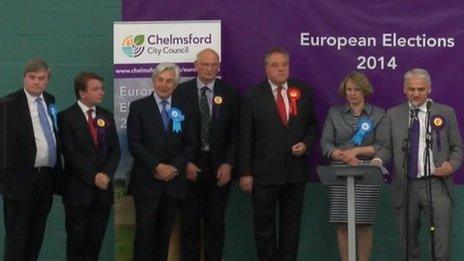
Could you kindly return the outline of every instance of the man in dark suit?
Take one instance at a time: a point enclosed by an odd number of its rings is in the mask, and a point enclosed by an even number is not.
[[[181,240],[182,248],[182,260],[200,260],[201,248],[201,221],[203,221],[204,241],[204,252],[206,260],[213,261],[222,261],[222,251],[224,243],[225,228],[225,210],[230,188],[232,169],[235,165],[236,157],[238,121],[238,98],[234,89],[216,77],[220,65],[219,56],[213,49],[205,49],[197,54],[195,65],[197,77],[180,85],[175,93],[190,103],[195,117],[198,121],[198,138],[201,142],[193,160],[187,164],[186,170],[187,188],[187,195],[182,206],[182,236]]]
[[[96,73],[88,72],[82,72],[75,77],[74,84],[74,89],[77,102],[73,105],[59,114],[59,128],[61,133],[63,153],[65,161],[65,171],[62,181],[63,202],[65,207],[67,242],[67,260],[97,260],[105,232],[113,201],[113,189],[112,178],[118,166],[120,158],[120,148],[114,120],[112,113],[99,106],[104,97],[103,78]]]
[[[391,186],[391,199],[401,234],[402,242],[408,260],[420,260],[421,258],[418,234],[420,227],[421,211],[424,211],[429,222],[433,219],[433,224],[429,226],[433,230],[434,238],[435,260],[451,260],[450,256],[453,190],[452,175],[462,165],[464,149],[455,113],[451,107],[431,101],[428,97],[431,92],[431,79],[429,74],[426,70],[417,68],[409,71],[404,75],[404,84],[403,91],[408,101],[388,110],[386,116],[386,147],[378,152],[380,157],[385,163],[393,156],[395,171]]]
[[[136,227],[134,245],[134,260],[167,260],[171,230],[175,217],[177,207],[185,194],[185,165],[192,160],[197,145],[196,122],[190,108],[177,97],[172,95],[180,79],[180,71],[177,65],[170,63],[160,63],[153,72],[153,84],[154,92],[149,96],[132,102],[130,106],[127,128],[129,149],[134,158],[130,181],[129,191],[134,197],[136,220]]]
[[[297,255],[301,215],[305,185],[309,172],[308,162],[310,146],[316,137],[317,129],[317,124],[313,109],[312,94],[310,89],[301,84],[289,79],[289,55],[285,50],[277,48],[268,51],[265,57],[265,68],[268,79],[247,91],[242,103],[241,112],[239,160],[240,168],[240,186],[244,191],[252,193],[252,203],[254,214],[255,241],[259,260],[296,260]],[[279,241],[276,237],[276,216],[277,206],[279,206]]]
[[[7,116],[12,128],[10,153],[8,164],[9,168],[5,172],[3,179],[4,185],[4,220],[6,233],[4,251],[4,260],[37,260],[39,255],[48,215],[52,205],[54,186],[60,165],[57,159],[59,154],[58,150],[56,126],[56,107],[53,96],[45,92],[50,80],[50,68],[44,60],[29,60],[25,67],[23,81],[23,88],[7,96],[10,101]]]

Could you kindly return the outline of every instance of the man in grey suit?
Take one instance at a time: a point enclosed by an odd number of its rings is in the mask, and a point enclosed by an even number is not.
[[[431,81],[429,73],[423,69],[413,69],[404,74],[404,93],[409,101],[387,110],[386,123],[386,147],[379,152],[381,159],[387,162],[392,155],[396,172],[391,185],[391,198],[401,234],[402,242],[407,260],[420,260],[420,250],[418,238],[418,232],[420,228],[420,215],[423,210],[430,225],[434,239],[433,249],[436,260],[450,260],[450,240],[451,232],[453,191],[452,175],[461,165],[463,158],[463,146],[455,112],[451,107],[431,101],[428,97],[431,91]]]

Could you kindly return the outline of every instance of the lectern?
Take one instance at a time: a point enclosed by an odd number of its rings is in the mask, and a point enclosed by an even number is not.
[[[356,166],[343,165],[339,164],[338,165],[320,166],[317,169],[320,180],[323,185],[347,185],[347,202],[348,224],[348,247],[349,261],[356,261],[356,241],[355,218],[355,184],[381,185],[384,181],[383,174],[388,174],[384,168],[369,164],[364,164]]]

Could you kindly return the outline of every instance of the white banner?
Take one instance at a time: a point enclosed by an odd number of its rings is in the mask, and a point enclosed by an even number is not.
[[[162,22],[114,22],[114,114],[121,145],[122,155],[121,163],[115,176],[118,193],[125,184],[129,176],[132,162],[127,143],[126,122],[130,102],[150,94],[153,89],[151,75],[157,64],[163,62],[172,62],[178,64],[181,69],[181,82],[196,76],[193,64],[198,52],[205,48],[211,48],[221,55],[221,21],[164,21]]]

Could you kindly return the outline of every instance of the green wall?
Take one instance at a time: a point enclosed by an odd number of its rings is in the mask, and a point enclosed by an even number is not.
[[[72,82],[74,75],[83,70],[91,70],[104,75],[107,93],[104,107],[112,109],[113,88],[112,73],[112,22],[120,20],[121,8],[120,0],[82,0],[78,1],[52,0],[33,1],[29,0],[0,0],[0,97],[21,87],[22,72],[24,64],[29,58],[38,57],[47,60],[52,68],[52,79],[48,90],[56,96],[58,108],[64,109],[74,102]],[[327,189],[319,184],[309,184],[306,191],[301,234],[299,260],[337,260],[338,255],[334,227],[328,221]],[[225,260],[256,260],[252,226],[252,215],[249,197],[243,193],[234,184],[227,213],[227,231],[225,251]],[[392,211],[388,204],[388,190],[386,186],[383,190],[375,231],[374,251],[372,260],[399,260],[398,236]],[[60,198],[55,198],[55,203],[50,215],[40,260],[64,260],[65,253],[64,213]],[[464,252],[460,248],[464,243],[464,211],[461,199],[464,198],[464,187],[456,186],[456,201],[453,235],[453,260],[464,260]],[[114,260],[114,222],[110,221],[101,255],[101,260]],[[0,229],[0,251],[3,252],[3,241],[4,231]],[[427,244],[427,235],[422,231],[424,249]],[[4,218],[0,210],[0,221]],[[424,256],[424,260],[429,260],[428,256]]]
[[[298,260],[338,260],[338,250],[335,230],[335,226],[328,222],[328,189],[320,184],[310,183],[306,188],[301,230]],[[225,260],[234,260],[247,261],[256,260],[255,250],[252,226],[252,211],[249,197],[240,191],[237,186],[234,186],[232,192],[227,212],[227,218]],[[371,261],[384,261],[401,260],[401,254],[399,246],[399,235],[392,209],[389,204],[389,186],[385,184],[382,188],[376,223],[374,227],[374,244]],[[452,260],[464,260],[464,252],[461,248],[464,244],[464,206],[462,202],[464,195],[464,187],[455,185],[455,193],[456,202],[453,223],[452,246]],[[420,238],[422,249],[422,260],[430,260],[430,253],[427,248],[429,244],[429,235],[425,231],[428,222],[423,217]]]
[[[113,51],[112,47],[113,21],[119,21],[121,16],[121,5],[120,0],[81,0],[77,1],[59,0],[0,0],[0,97],[21,87],[23,67],[27,60],[34,58],[41,58],[47,61],[52,69],[52,76],[48,91],[56,96],[58,109],[62,110],[74,103],[73,79],[76,74],[83,70],[89,70],[97,72],[105,78],[106,96],[103,106],[111,110],[113,106],[113,82],[112,77]],[[45,239],[41,253],[40,260],[65,260],[65,246],[64,213],[60,198],[55,197],[54,206],[49,216]],[[114,260],[115,255],[114,236],[114,221],[111,217],[101,254],[101,260]],[[0,228],[0,252],[3,256],[3,244],[4,230]],[[3,215],[0,214],[0,223],[3,228]]]

